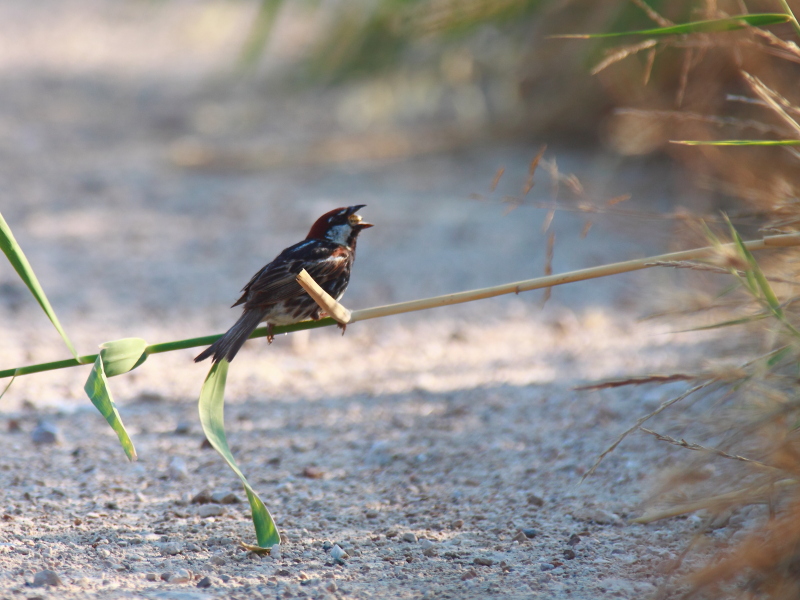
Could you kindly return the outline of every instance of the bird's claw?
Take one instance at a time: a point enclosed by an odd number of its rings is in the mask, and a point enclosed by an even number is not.
[[[337,323],[337,326],[341,329],[342,333],[342,337],[344,335],[346,330],[347,324],[339,323]]]

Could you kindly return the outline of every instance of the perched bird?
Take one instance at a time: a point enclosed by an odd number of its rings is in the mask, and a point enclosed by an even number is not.
[[[296,277],[304,268],[318,284],[335,299],[339,300],[347,288],[355,255],[357,237],[362,230],[374,226],[362,220],[356,212],[366,205],[357,205],[336,209],[324,214],[313,224],[305,240],[285,249],[272,261],[255,274],[243,289],[242,295],[233,306],[244,305],[242,315],[226,334],[194,359],[197,363],[213,355],[214,363],[224,359],[231,361],[244,343],[262,321],[268,324],[268,342],[273,342],[272,330],[274,326],[291,324],[310,319],[318,320],[321,316],[322,310],[296,281]]]

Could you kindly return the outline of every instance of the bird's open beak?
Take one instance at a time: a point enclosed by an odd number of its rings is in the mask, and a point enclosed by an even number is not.
[[[348,218],[350,225],[355,228],[361,229],[365,229],[373,226],[373,224],[363,221],[362,217],[354,212],[353,211]],[[354,211],[359,209],[366,205],[359,205],[354,207],[350,207],[355,210]]]

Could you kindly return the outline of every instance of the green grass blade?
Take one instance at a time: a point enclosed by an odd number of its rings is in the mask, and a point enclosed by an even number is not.
[[[711,33],[731,31],[753,26],[757,27],[785,23],[793,19],[790,15],[779,13],[766,13],[762,14],[754,14],[718,19],[698,21],[665,27],[625,32],[617,32],[590,34],[571,34],[550,36],[556,38],[584,39],[609,38],[627,36],[643,36],[647,37],[677,35],[700,33]]]
[[[0,394],[0,399],[2,399],[2,398],[11,386],[13,383],[16,377],[16,375],[14,375],[10,380],[3,390]]]
[[[778,316],[783,317],[783,312],[778,299],[769,283],[752,254],[747,248],[738,232],[732,224],[726,217],[733,239],[741,256],[746,260],[750,268],[749,271],[752,272],[753,278],[764,299],[771,310]]]
[[[111,377],[128,372],[143,363],[147,356],[146,350],[147,346],[146,341],[140,338],[125,338],[118,340],[104,343],[100,345],[101,350],[100,355],[103,362],[106,377]]]
[[[246,478],[237,465],[228,445],[224,427],[224,394],[229,363],[225,359],[212,366],[203,385],[199,400],[199,410],[201,423],[206,437],[211,444],[224,459],[241,480],[247,495],[252,511],[252,519],[255,527],[258,544],[262,548],[268,548],[280,543],[280,537],[271,515],[261,500],[249,484]]]
[[[725,218],[728,224],[735,244],[741,256],[747,261],[749,268],[747,272],[748,285],[754,288],[753,295],[764,305],[771,311],[775,318],[779,320],[784,326],[790,332],[796,337],[800,337],[800,332],[789,322],[773,289],[751,252],[746,246],[738,232],[727,217]]]
[[[708,141],[686,140],[671,140],[669,143],[692,146],[793,146],[800,145],[800,140],[724,140]]]
[[[259,9],[248,36],[241,51],[239,60],[241,67],[250,68],[254,66],[262,55],[267,44],[271,33],[279,10],[282,4],[283,0],[261,0]]]
[[[794,357],[794,348],[790,346],[786,346],[774,352],[767,360],[767,366],[772,368],[778,365],[784,358],[789,357]]]
[[[15,239],[8,225],[0,212],[0,247],[20,277],[34,296],[60,335],[75,359],[79,360],[75,348],[62,327],[43,290],[34,272],[21,248]]]
[[[98,355],[84,389],[92,402],[116,433],[123,448],[129,460],[136,461],[137,455],[134,446],[126,430],[110,392],[107,379],[104,370],[102,357]]]
[[[701,331],[746,324],[765,319],[771,315],[771,313],[759,313],[759,314],[726,321],[710,325],[694,327],[686,330],[680,330],[674,333],[681,333]]]

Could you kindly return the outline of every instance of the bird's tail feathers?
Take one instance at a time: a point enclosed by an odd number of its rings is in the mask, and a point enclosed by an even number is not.
[[[241,347],[257,327],[264,317],[264,313],[252,310],[245,310],[242,315],[238,320],[224,335],[196,357],[194,362],[200,362],[213,355],[213,362],[218,362],[224,358],[231,362]]]

